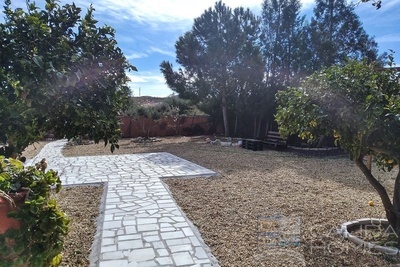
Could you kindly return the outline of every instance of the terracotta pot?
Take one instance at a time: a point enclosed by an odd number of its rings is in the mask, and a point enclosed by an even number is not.
[[[18,229],[20,226],[20,222],[12,218],[7,217],[7,215],[10,211],[14,210],[20,205],[24,203],[28,195],[30,190],[28,189],[23,189],[21,192],[9,194],[8,195],[13,201],[15,203],[10,203],[10,199],[8,199],[2,196],[0,196],[0,234],[4,234],[7,230],[12,229]]]
[[[8,218],[7,215],[7,213],[13,210],[13,209],[8,202],[4,198],[0,197],[0,234],[4,234],[7,230],[12,229],[17,229],[20,227],[20,223],[16,220],[12,218]]]
[[[5,196],[0,194],[0,234],[4,234],[6,232],[11,229],[18,229],[20,226],[20,222],[12,218],[7,217],[8,212],[12,211],[17,209],[19,205],[23,204],[29,194],[30,190],[28,189],[24,189],[17,193],[8,194]],[[10,260],[15,260],[19,257],[15,255],[0,256],[1,259]],[[6,238],[6,242],[7,246],[15,246],[15,241],[11,239]],[[21,265],[17,267],[29,267],[28,262],[26,262]]]

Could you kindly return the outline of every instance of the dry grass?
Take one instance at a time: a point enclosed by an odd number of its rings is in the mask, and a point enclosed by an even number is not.
[[[24,156],[28,159],[30,159],[36,156],[45,145],[51,141],[41,141],[36,143],[35,143],[31,145],[24,150],[22,154],[22,156]]]
[[[222,266],[303,266],[303,259],[306,266],[396,266],[381,255],[374,255],[354,246],[340,238],[335,232],[342,222],[365,217],[384,217],[384,212],[378,196],[352,162],[342,155],[336,152],[329,154],[301,154],[290,151],[277,151],[271,150],[254,152],[236,147],[227,147],[213,146],[205,142],[205,136],[195,138],[165,138],[162,142],[143,145],[131,143],[127,140],[121,140],[119,149],[115,154],[153,152],[162,151],[171,153],[216,171],[221,175],[213,178],[173,179],[165,180],[178,203],[200,231],[203,237]],[[301,219],[301,247],[266,247],[256,238],[260,224],[259,216],[269,216],[278,214],[291,218]],[[64,149],[63,154],[67,156],[110,154],[109,148],[102,145],[72,146]],[[387,173],[375,173],[384,184],[391,188],[394,182]],[[377,204],[373,208],[367,204],[371,199]]]

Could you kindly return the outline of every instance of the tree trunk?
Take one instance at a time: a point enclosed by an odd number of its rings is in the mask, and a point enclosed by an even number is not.
[[[399,167],[398,172],[395,181],[393,198],[393,202],[394,210],[396,211],[400,211],[400,169]],[[397,223],[395,230],[397,235],[398,240],[398,248],[400,248],[400,219],[397,213],[397,219],[396,223]]]
[[[259,121],[257,131],[257,136],[259,139],[260,135],[262,122],[262,114],[259,119]]]
[[[384,206],[386,216],[390,225],[396,233],[398,238],[398,248],[400,248],[400,214],[398,210],[391,202],[386,190],[382,185],[372,174],[368,167],[364,164],[363,160],[363,156],[361,156],[355,160],[356,165],[358,166],[374,189],[376,190],[380,197]],[[396,206],[398,206],[400,201],[400,197],[399,192],[396,192],[396,190],[399,191],[400,184],[400,169],[396,179],[395,186],[395,190],[393,203],[396,203]]]
[[[266,128],[264,136],[267,136],[269,129],[269,123],[267,120],[266,124]]]
[[[400,210],[400,191],[399,193],[400,187],[400,168],[399,168],[395,181],[394,191],[393,202],[394,207],[396,210]]]
[[[221,103],[223,118],[224,128],[224,132],[226,138],[227,136],[228,138],[229,134],[228,115],[226,99],[227,98],[226,93],[227,92],[223,92],[222,95]]]
[[[238,116],[236,112],[235,119],[235,123],[233,136],[237,136],[237,132],[238,120]]]
[[[321,148],[326,138],[326,136],[325,135],[321,135],[318,141],[317,148]]]

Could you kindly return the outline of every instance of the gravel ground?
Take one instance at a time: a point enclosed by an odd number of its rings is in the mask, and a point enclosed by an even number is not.
[[[359,218],[372,217],[384,218],[383,207],[378,196],[354,164],[341,153],[336,151],[326,153],[270,150],[262,151],[251,151],[236,147],[223,147],[209,144],[204,137],[163,138],[161,142],[147,144],[138,144],[125,140],[120,140],[120,149],[113,154],[156,152],[168,152],[194,162],[218,172],[219,176],[212,178],[178,179],[164,179],[175,199],[187,215],[199,229],[204,239],[222,266],[397,266],[393,261],[379,254],[372,254],[345,241],[336,233],[336,229],[344,222]],[[68,146],[62,153],[67,156],[110,154],[109,148],[102,145]],[[264,236],[260,234],[278,229],[280,234],[291,233],[296,236],[300,232],[301,244],[289,242],[289,246],[267,246],[274,240],[271,235]],[[67,262],[65,266],[84,266],[75,264],[76,251],[85,252],[79,249],[66,246],[68,252],[64,256]],[[387,188],[392,189],[393,180],[388,173],[379,173],[374,169],[375,173]],[[84,190],[79,193],[73,192],[81,187],[76,187],[64,191],[73,195],[77,202],[87,200]],[[77,242],[79,235],[71,234],[72,243]],[[73,206],[66,197],[60,200],[67,202],[67,206]],[[375,201],[375,206],[367,205],[370,200]],[[290,241],[285,237],[279,236],[281,241]],[[80,221],[87,213],[81,211]],[[98,211],[97,205],[91,210]]]

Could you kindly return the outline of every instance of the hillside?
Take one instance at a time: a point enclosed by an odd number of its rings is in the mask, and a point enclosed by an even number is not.
[[[160,97],[142,96],[140,97],[132,97],[136,103],[141,106],[154,106],[161,103],[166,99],[162,97]]]

